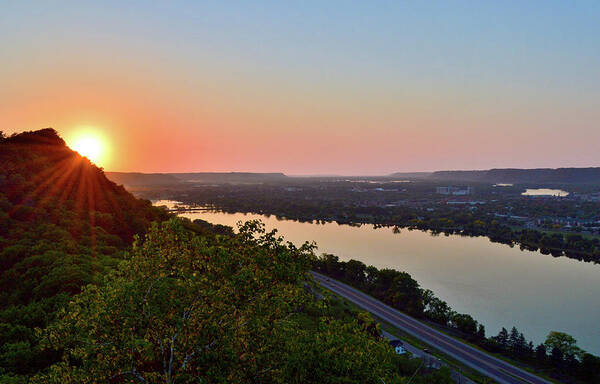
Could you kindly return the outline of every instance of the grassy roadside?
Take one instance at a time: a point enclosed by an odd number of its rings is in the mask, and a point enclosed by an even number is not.
[[[420,349],[424,349],[427,348],[430,352],[430,354],[441,360],[453,369],[477,383],[486,384],[496,383],[491,379],[459,361],[447,355],[435,348],[425,343],[411,335],[392,325],[374,315],[373,316],[380,324],[382,329],[392,334],[399,336],[399,338]]]

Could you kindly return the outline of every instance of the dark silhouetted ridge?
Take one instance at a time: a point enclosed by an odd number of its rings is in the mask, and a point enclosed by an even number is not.
[[[511,168],[501,169],[479,170],[438,171],[430,173],[425,172],[409,173],[394,173],[389,177],[400,177],[446,181],[482,182],[493,183],[508,183],[517,184],[521,183],[556,184],[563,184],[573,183],[586,184],[584,183],[596,184],[600,183],[600,167],[590,167],[588,168],[559,168],[519,169]]]

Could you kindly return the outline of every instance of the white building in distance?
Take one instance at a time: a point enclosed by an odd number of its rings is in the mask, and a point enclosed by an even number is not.
[[[469,186],[461,187],[445,186],[443,187],[437,187],[436,189],[436,193],[438,194],[449,195],[460,196],[464,196],[473,194],[474,191],[472,187]]]

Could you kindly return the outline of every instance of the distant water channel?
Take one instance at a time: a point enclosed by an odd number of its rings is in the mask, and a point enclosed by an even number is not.
[[[322,224],[304,223],[253,214],[202,211],[181,213],[183,217],[194,219],[200,218],[215,224],[221,224],[235,227],[237,222],[255,219],[261,219],[269,229],[277,228],[286,239],[296,244],[309,240],[317,241],[320,252],[337,254],[342,260],[356,259],[379,268],[386,267],[408,272],[425,288],[430,289],[459,312],[468,313],[485,325],[487,335],[496,335],[503,325],[509,329],[514,325],[536,344],[543,341],[550,330],[567,332],[576,338],[580,347],[596,355],[600,355],[600,266],[562,257],[557,258],[537,252],[522,251],[518,248],[490,242],[487,238],[478,238],[440,235],[435,237],[426,232],[402,230],[398,235],[389,228],[376,229],[368,225],[357,227],[332,223]],[[156,204],[166,205],[164,201]]]
[[[553,189],[539,188],[537,189],[526,189],[526,191],[522,193],[522,195],[527,196],[546,196],[565,197],[569,195],[569,192],[563,190],[557,189]]]

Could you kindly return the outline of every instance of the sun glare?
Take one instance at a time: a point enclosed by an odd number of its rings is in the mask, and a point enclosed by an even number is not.
[[[98,134],[90,132],[82,132],[73,138],[70,147],[83,156],[87,157],[89,160],[102,167],[102,164],[105,159],[106,149],[106,144],[104,139]]]

